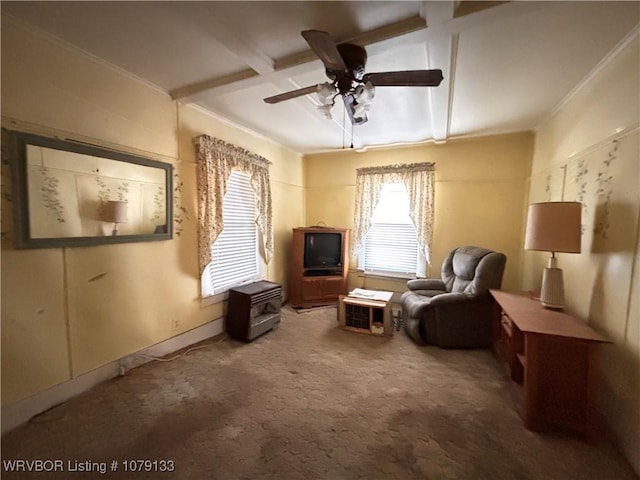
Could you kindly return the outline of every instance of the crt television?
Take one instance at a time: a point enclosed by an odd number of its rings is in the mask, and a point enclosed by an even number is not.
[[[304,253],[304,268],[319,269],[332,268],[341,267],[343,262],[342,251],[343,234],[340,232],[305,232]]]

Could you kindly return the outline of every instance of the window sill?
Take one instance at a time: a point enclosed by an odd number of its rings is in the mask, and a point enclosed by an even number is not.
[[[402,280],[404,281],[413,279],[420,278],[413,274],[400,273],[388,272],[366,271],[360,270],[351,271],[357,274],[358,277],[376,278],[396,280]]]
[[[250,280],[230,287],[225,291],[221,293],[207,296],[200,298],[200,307],[202,308],[217,304],[228,300],[229,294],[229,290],[238,287],[267,279],[261,276]]]
[[[200,298],[200,307],[202,308],[214,305],[222,302],[228,300],[229,293],[227,291],[222,293],[208,296]]]

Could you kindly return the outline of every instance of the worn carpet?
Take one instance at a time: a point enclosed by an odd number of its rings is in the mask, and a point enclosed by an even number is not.
[[[606,440],[592,445],[569,433],[534,433],[526,430],[517,412],[505,372],[488,351],[452,351],[414,345],[402,331],[387,339],[342,330],[337,325],[335,308],[299,313],[285,307],[280,327],[248,344],[229,339],[215,339],[171,361],[150,363],[135,369],[37,417],[2,438],[3,479],[25,478],[54,479],[122,478],[135,479],[379,479],[596,480],[637,478],[622,456]],[[7,460],[49,460],[48,468],[61,467],[58,472],[9,473]]]

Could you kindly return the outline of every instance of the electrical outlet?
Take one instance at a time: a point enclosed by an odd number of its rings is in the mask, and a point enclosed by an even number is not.
[[[171,326],[172,330],[176,330],[180,328],[180,323],[178,319],[176,318],[177,319],[172,319],[171,324]]]

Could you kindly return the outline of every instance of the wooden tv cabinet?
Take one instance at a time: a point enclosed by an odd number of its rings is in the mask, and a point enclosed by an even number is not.
[[[581,319],[560,311],[546,309],[537,301],[528,296],[495,290],[490,291],[496,302],[496,311],[494,323],[494,354],[505,363],[511,378],[516,384],[521,395],[521,414],[528,429],[538,431],[549,425],[556,425],[577,431],[594,440],[599,428],[596,407],[596,391],[598,380],[598,351],[601,344],[610,342]]]
[[[349,229],[322,227],[308,227],[306,228],[293,228],[293,234],[292,249],[289,266],[288,285],[288,300],[291,306],[305,308],[324,305],[336,304],[340,295],[348,292],[347,280],[349,260]],[[342,265],[336,268],[321,272],[313,268],[305,268],[304,263],[305,233],[340,233],[342,237]]]

